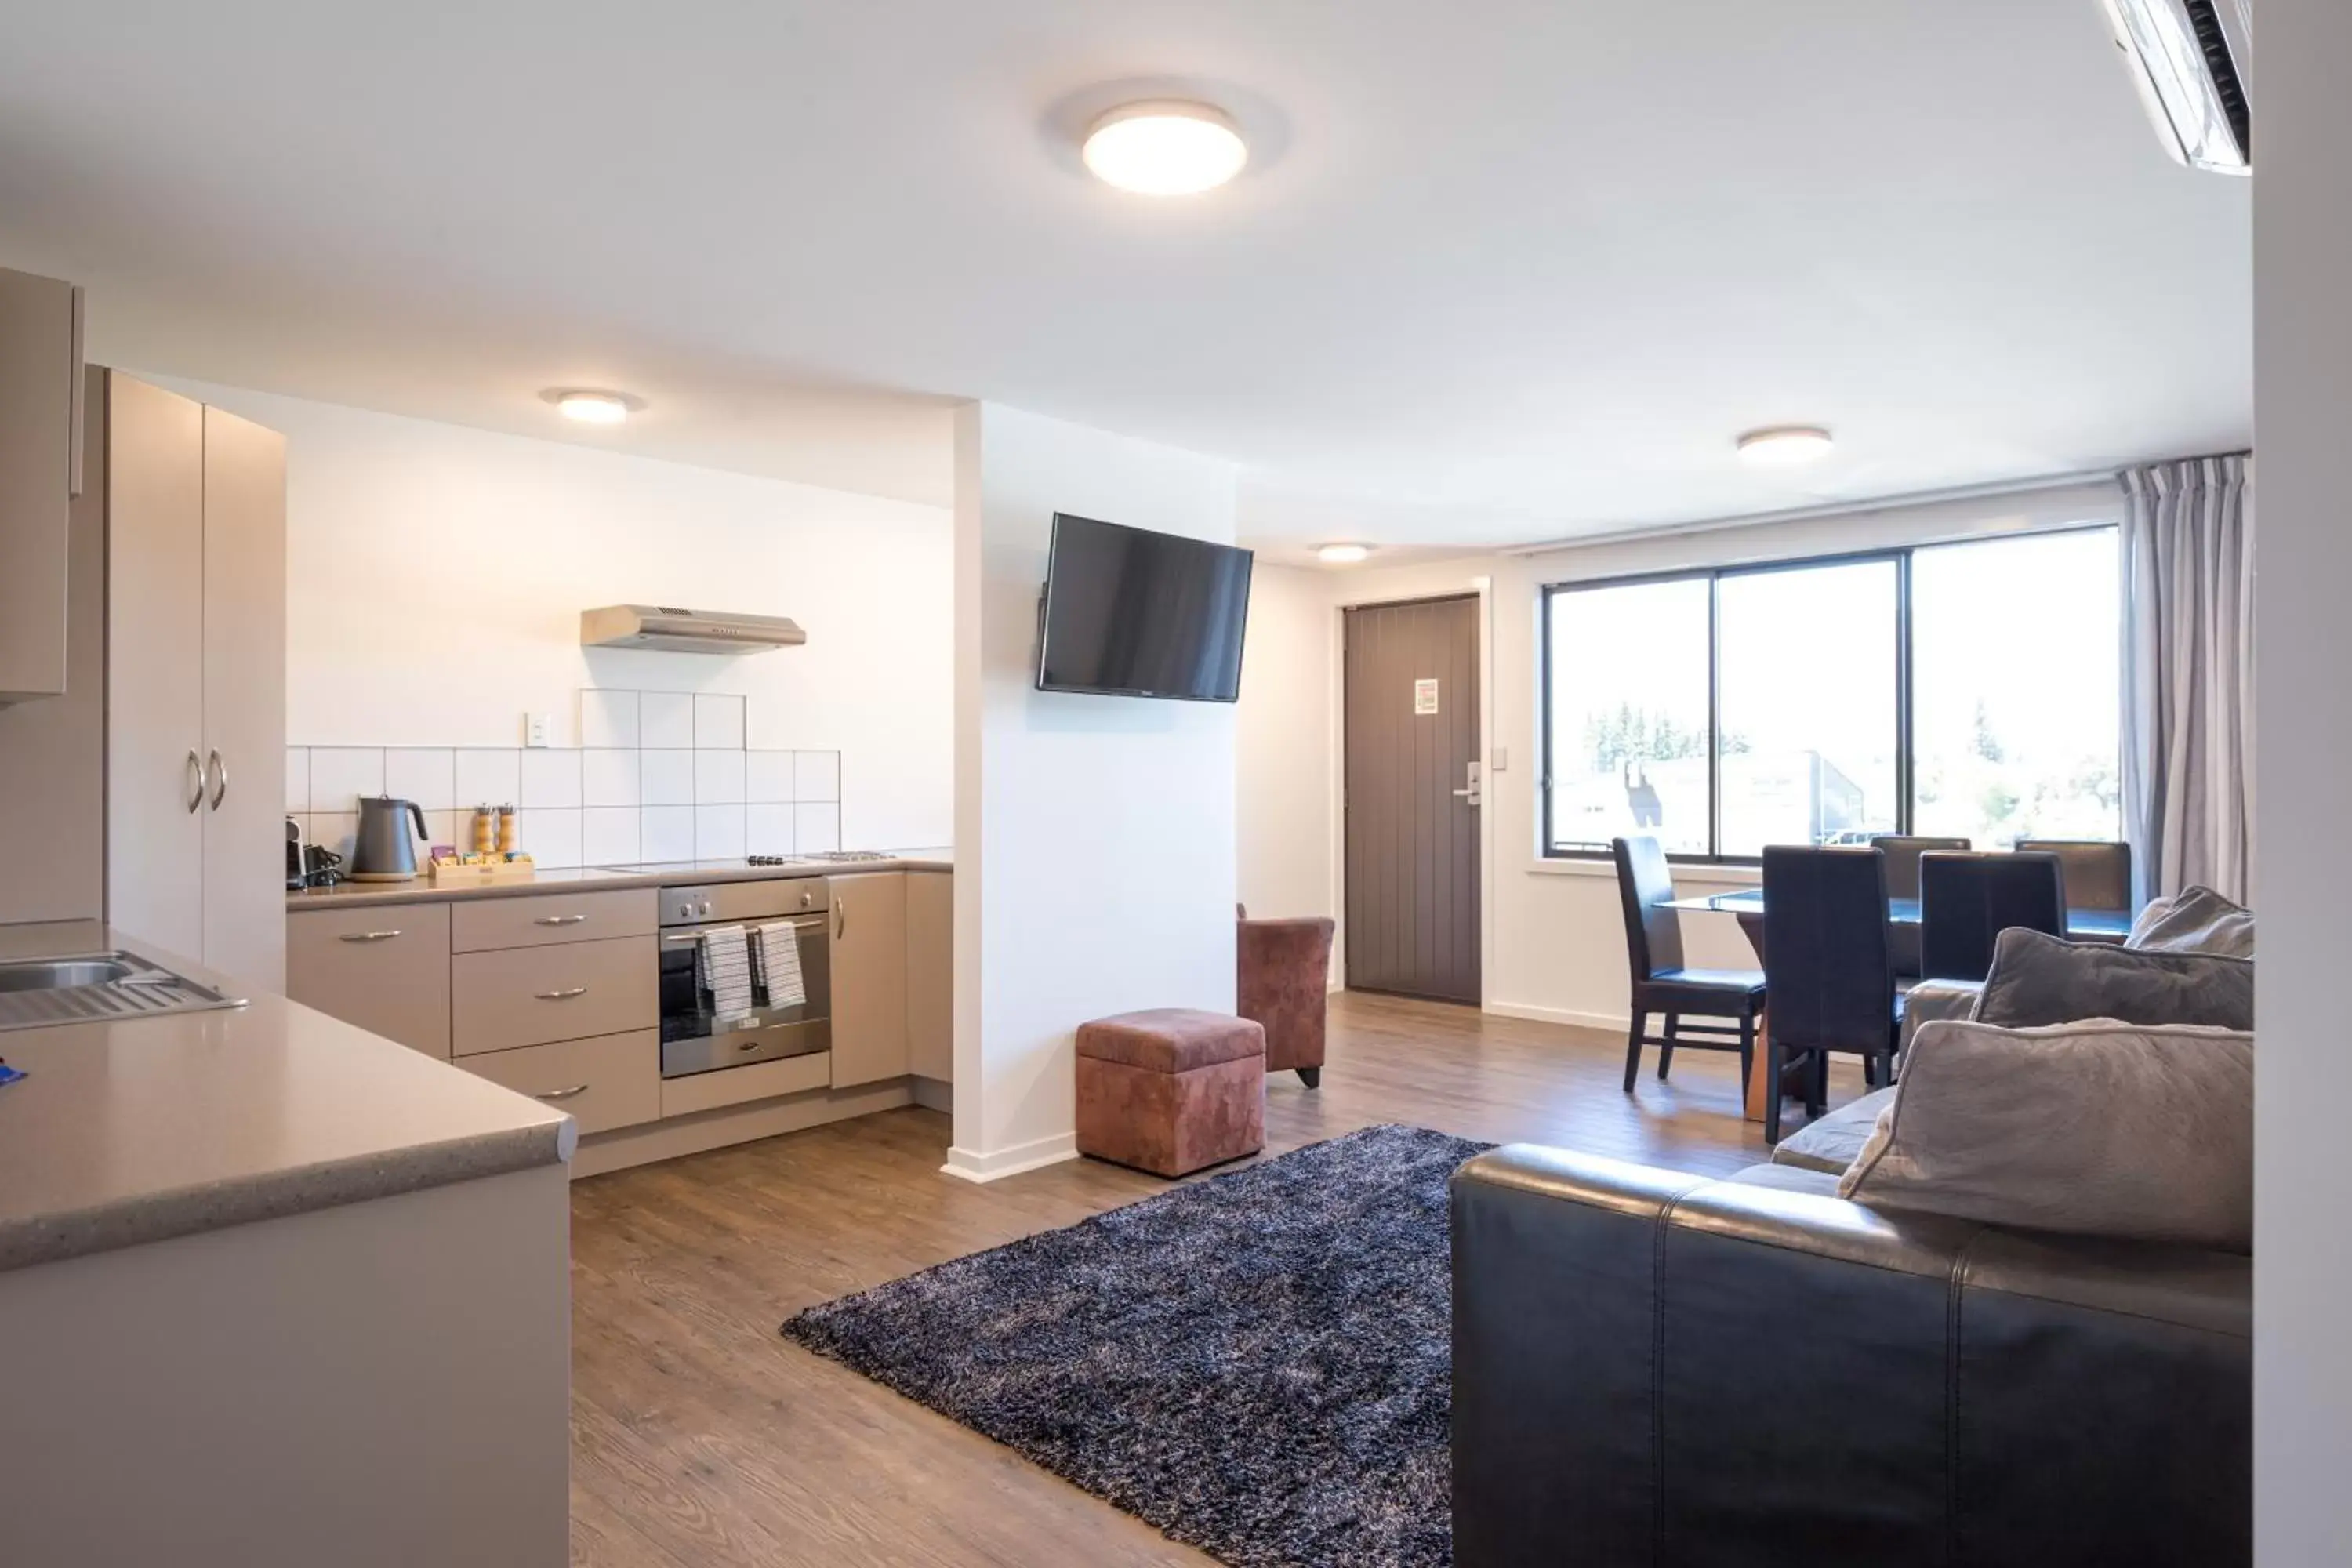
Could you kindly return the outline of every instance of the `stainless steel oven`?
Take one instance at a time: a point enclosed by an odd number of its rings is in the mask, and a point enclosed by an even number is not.
[[[824,1051],[830,1049],[830,904],[828,885],[821,877],[664,888],[660,893],[659,988],[662,1077],[669,1079]],[[755,989],[751,1011],[723,1015],[716,1011],[699,956],[704,932],[714,927],[741,926],[751,930],[784,921],[793,927],[805,1000],[798,1005],[773,1006],[765,989]]]

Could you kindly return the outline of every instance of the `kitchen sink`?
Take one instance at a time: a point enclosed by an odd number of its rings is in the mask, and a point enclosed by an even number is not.
[[[232,997],[131,952],[119,950],[41,960],[0,962],[0,1031],[179,1014],[244,1005],[243,999]]]

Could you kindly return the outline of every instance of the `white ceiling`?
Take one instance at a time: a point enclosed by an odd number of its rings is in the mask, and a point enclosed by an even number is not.
[[[2088,0],[1654,0],[1607,5],[1556,0],[899,0],[646,5],[597,0],[435,0],[366,8],[297,0],[92,0],[14,9],[0,52],[0,262],[64,273],[90,285],[94,346],[119,363],[934,501],[949,496],[949,401],[981,396],[1244,463],[1244,533],[1260,542],[1507,543],[2047,474],[2248,444],[2252,415],[2248,185],[2167,163]],[[1123,195],[1084,176],[1074,132],[1099,107],[1174,90],[1220,102],[1253,140],[1254,166],[1223,192],[1176,203]],[[1739,429],[1795,420],[1835,426],[1837,455],[1799,476],[1754,473],[1730,456]],[[565,431],[536,395],[575,384],[620,386],[651,405],[617,436]]]

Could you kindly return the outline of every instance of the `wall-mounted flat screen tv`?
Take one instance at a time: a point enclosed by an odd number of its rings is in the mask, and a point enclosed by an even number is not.
[[[1058,513],[1054,520],[1047,576],[1042,609],[1037,688],[1042,690],[1229,702],[1237,700],[1253,555],[1244,549]]]

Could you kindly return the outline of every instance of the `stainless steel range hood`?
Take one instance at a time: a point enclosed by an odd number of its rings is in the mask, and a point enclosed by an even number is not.
[[[781,616],[719,613],[651,605],[622,605],[592,609],[582,613],[581,636],[584,647],[635,648],[698,653],[748,654],[804,644],[805,633],[793,620]]]

